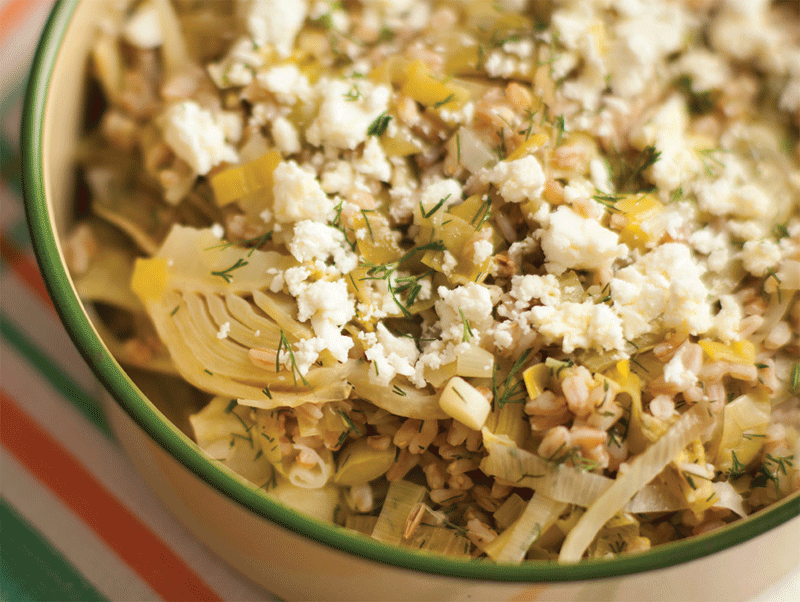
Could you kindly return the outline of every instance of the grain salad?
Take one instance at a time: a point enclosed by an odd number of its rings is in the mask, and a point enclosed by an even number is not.
[[[263,492],[302,512],[384,542],[430,552],[506,563],[610,557],[719,529],[800,490],[800,10],[796,2],[756,0],[376,0],[120,1],[102,18],[91,58],[93,101],[79,161],[91,204],[64,247],[79,295],[96,305],[99,331],[118,360],[168,390],[188,421],[184,427],[209,459],[241,475]]]

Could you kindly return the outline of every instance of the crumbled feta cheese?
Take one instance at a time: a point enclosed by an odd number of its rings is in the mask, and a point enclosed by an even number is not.
[[[539,299],[543,305],[554,306],[559,304],[561,297],[561,288],[558,279],[550,273],[543,276],[527,274],[512,277],[510,295],[523,304],[521,307],[527,307],[533,299]]]
[[[455,257],[449,251],[445,250],[443,254],[442,270],[448,276],[452,275],[453,271],[457,266],[457,261]]]
[[[353,168],[350,162],[341,160],[326,165],[322,172],[320,177],[323,190],[329,194],[337,194],[335,193],[345,194],[350,190],[354,183],[354,175]]]
[[[341,274],[346,274],[356,268],[358,263],[358,257],[352,250],[341,231],[333,227],[322,223],[309,220],[305,220],[295,223],[292,240],[288,245],[288,249],[300,263],[319,262],[317,269],[325,270],[325,262],[332,259],[337,271]]]
[[[227,321],[220,325],[220,330],[216,333],[216,337],[221,340],[227,338],[231,328],[231,325],[229,321]]]
[[[426,214],[432,212],[435,207],[443,200],[445,201],[437,211],[443,212],[452,205],[459,203],[462,199],[462,185],[458,180],[452,179],[437,179],[422,186],[419,195],[419,204]]]
[[[360,173],[372,177],[381,182],[388,182],[391,176],[391,166],[377,137],[370,137],[364,145],[361,158],[355,161],[353,167]]]
[[[151,0],[141,3],[127,21],[124,26],[123,31],[123,36],[127,42],[141,49],[154,49],[158,47],[163,43],[163,39],[160,20],[158,10]]]
[[[223,239],[225,232],[224,227],[218,223],[214,223],[211,227],[211,231],[214,236],[219,239]]]
[[[439,317],[439,323],[442,333],[442,341],[459,341],[463,339],[464,328],[463,319],[468,320],[474,336],[478,337],[493,324],[492,311],[493,303],[489,291],[484,287],[476,283],[470,282],[462,286],[451,289],[441,286],[437,290],[439,297],[434,306]]]
[[[702,280],[705,269],[695,261],[688,247],[678,243],[667,243],[641,256],[635,263],[618,271],[616,277],[609,282],[615,309],[623,319],[626,339],[631,340],[654,329],[653,323],[660,318],[665,327],[696,335],[706,333],[712,326],[711,310],[708,298],[709,292]]]
[[[308,284],[307,280],[311,275],[311,271],[304,267],[293,267],[284,271],[283,275],[283,279],[288,291],[292,296],[297,297],[307,288]]]
[[[371,380],[377,384],[388,386],[391,380],[397,375],[411,377],[415,375],[415,364],[420,354],[413,339],[406,337],[399,337],[392,335],[382,323],[378,323],[375,333],[359,333],[359,338],[365,346],[365,356],[375,367],[369,371]]]
[[[294,161],[281,162],[273,172],[274,184],[273,188],[274,198],[274,216],[276,220],[284,223],[298,221],[306,219],[324,221],[330,221],[335,213],[335,204],[325,193],[322,189],[319,182],[314,174],[301,167]]]
[[[686,42],[688,20],[680,5],[669,3],[630,2],[617,4],[617,9],[626,9],[613,27],[614,39],[608,52],[608,64],[610,75],[610,83],[614,93],[627,98],[640,94],[656,75],[656,68],[659,61],[671,53],[678,51]]]
[[[259,72],[256,77],[259,84],[265,89],[273,93],[279,102],[286,105],[294,105],[297,101],[306,102],[312,97],[312,89],[307,78],[294,63],[273,66],[265,71]]]
[[[757,218],[768,214],[773,201],[770,196],[760,185],[757,176],[736,155],[730,154],[716,159],[721,165],[712,163],[722,170],[722,174],[718,177],[711,179],[697,181],[694,187],[700,209],[714,215],[732,215],[745,218]],[[712,155],[707,161],[715,161]]]
[[[530,322],[549,344],[560,342],[564,353],[571,353],[577,348],[601,348],[605,350],[620,350],[624,348],[625,342],[621,318],[606,304],[594,304],[591,300],[582,303],[564,302],[554,306],[534,306],[529,313]]]
[[[676,386],[679,391],[684,391],[694,385],[698,380],[697,374],[688,369],[685,364],[686,356],[690,352],[690,348],[687,344],[681,345],[670,360],[664,367],[663,377],[665,382]]]
[[[724,342],[729,343],[739,338],[740,330],[740,323],[744,316],[743,310],[740,304],[733,295],[722,295],[719,300],[721,307],[720,311],[714,317],[714,323],[710,333]]]
[[[482,266],[485,262],[491,258],[494,248],[492,244],[489,240],[482,239],[474,242],[472,246],[473,256],[473,262],[475,265]]]
[[[301,144],[297,130],[291,122],[284,117],[279,117],[272,122],[271,132],[276,145],[279,151],[285,155],[298,153],[301,149]]]
[[[348,299],[347,283],[343,279],[332,282],[321,280],[308,284],[297,297],[298,309],[297,320],[304,322],[314,317],[320,317],[340,327],[350,320],[355,314],[352,301]]]
[[[530,155],[511,161],[500,161],[492,168],[486,171],[483,177],[489,182],[497,186],[504,199],[509,202],[520,203],[527,200],[534,200],[540,198],[545,182],[545,178],[541,165],[534,156]]]
[[[349,81],[323,79],[316,85],[322,96],[319,113],[306,132],[306,139],[312,144],[318,146],[327,145],[343,149],[353,149],[367,138],[367,130],[374,120],[387,110],[391,91],[387,86],[373,84],[368,80],[361,79]]]
[[[235,149],[225,142],[225,128],[212,114],[193,101],[184,101],[168,107],[160,119],[165,141],[180,159],[184,160],[197,174],[205,175],[215,166],[223,162],[237,163],[238,159]]]
[[[308,5],[306,0],[250,0],[246,20],[248,32],[257,46],[271,44],[281,57],[287,57],[291,54],[296,37],[303,25],[308,11]]]
[[[318,336],[306,339],[302,339],[293,345],[292,353],[294,358],[294,366],[292,365],[291,356],[287,351],[281,350],[281,362],[287,369],[292,370],[296,367],[300,375],[305,376],[311,367],[318,358],[320,353],[326,349],[326,341]]]
[[[781,258],[781,253],[780,246],[775,242],[768,240],[748,240],[744,245],[741,254],[744,267],[749,273],[755,276],[763,276],[768,269],[775,268]]]
[[[546,266],[548,272],[558,275],[569,269],[580,269],[597,270],[608,269],[616,259],[625,256],[628,246],[619,243],[618,234],[604,227],[594,220],[583,218],[568,206],[560,206],[550,216],[549,225],[542,235],[541,244],[547,261]]]

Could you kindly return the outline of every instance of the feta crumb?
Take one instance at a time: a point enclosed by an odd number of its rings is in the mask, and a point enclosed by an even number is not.
[[[570,268],[596,270],[608,269],[616,259],[625,256],[628,246],[619,243],[618,234],[604,227],[594,220],[583,218],[568,206],[560,206],[550,216],[549,226],[542,235],[541,244],[547,261],[546,266],[548,272],[558,275]]]
[[[343,279],[332,282],[321,280],[308,284],[297,297],[298,311],[297,321],[304,322],[316,317],[321,318],[341,328],[347,322],[355,315],[352,301],[348,299],[347,283]]]
[[[377,137],[371,136],[364,145],[361,158],[354,162],[354,166],[355,170],[362,174],[372,177],[381,182],[388,182],[392,172],[390,164]]]
[[[296,65],[291,63],[272,67],[265,71],[259,72],[256,77],[259,84],[265,89],[273,93],[279,102],[286,105],[294,105],[297,101],[306,102],[311,98],[312,89],[307,78]]]
[[[520,203],[527,200],[539,199],[544,188],[545,178],[541,165],[534,156],[529,155],[520,159],[509,161],[501,161],[492,168],[485,171],[483,177],[489,182],[498,186],[500,193],[507,202]]]
[[[351,249],[342,232],[334,227],[321,223],[307,220],[295,223],[292,240],[288,245],[288,249],[297,260],[302,263],[313,262],[320,262],[319,268],[324,270],[326,261],[332,259],[337,271],[341,274],[347,274],[356,268],[358,264],[358,257]]]
[[[213,223],[210,229],[213,235],[218,239],[222,239],[225,233],[224,228],[220,223]]]
[[[308,11],[308,6],[306,0],[250,0],[246,20],[248,32],[256,45],[261,46],[271,44],[281,57],[287,57],[291,54],[296,37],[303,25]]]
[[[688,345],[684,343],[675,353],[668,363],[665,365],[663,374],[665,382],[677,386],[679,391],[684,391],[694,385],[698,380],[697,374],[688,369],[684,361],[685,357],[690,350]]]
[[[625,344],[622,321],[612,308],[604,304],[594,304],[591,300],[581,303],[565,302],[555,306],[534,306],[529,313],[529,318],[532,324],[549,344],[560,342],[564,353],[571,353],[577,348],[601,348],[605,350],[622,350]]]
[[[225,142],[225,128],[212,114],[193,101],[184,101],[166,108],[160,119],[165,141],[180,159],[184,160],[197,174],[205,175],[215,166],[223,162],[237,163],[238,159],[235,149]]]
[[[442,269],[445,274],[449,276],[452,275],[453,271],[457,266],[457,260],[449,251],[445,250],[443,254],[443,258]]]
[[[533,299],[539,299],[543,305],[554,306],[560,303],[561,295],[561,288],[558,279],[551,274],[542,276],[527,274],[512,277],[510,295],[523,304],[522,307],[527,307]]]
[[[751,240],[744,243],[741,255],[744,267],[749,273],[755,276],[763,276],[766,271],[775,267],[781,259],[781,253],[780,246],[775,242],[768,240]]]
[[[443,212],[452,205],[459,203],[462,199],[462,185],[458,180],[452,179],[436,179],[422,187],[419,196],[419,204],[426,213],[432,212],[435,207],[444,199],[444,203],[437,211]]]
[[[472,246],[473,254],[473,263],[476,265],[481,266],[492,257],[494,249],[492,244],[489,240],[481,239],[482,240],[475,241]]]
[[[297,130],[291,122],[284,117],[279,117],[273,121],[271,130],[272,136],[279,151],[285,155],[298,153],[301,149],[301,144]]]
[[[322,221],[330,221],[335,215],[335,204],[325,193],[315,175],[299,166],[294,160],[280,163],[273,172],[274,184],[273,188],[274,198],[274,216],[277,221],[286,223],[306,219]]]
[[[706,333],[712,326],[711,308],[708,300],[709,292],[702,280],[705,269],[695,261],[688,247],[679,243],[667,243],[641,256],[635,263],[618,271],[616,277],[609,282],[615,309],[623,320],[626,339],[631,340],[654,329],[653,323],[660,318],[665,326],[695,335]]]
[[[365,346],[365,356],[375,367],[369,371],[371,381],[377,384],[388,386],[391,380],[397,375],[412,377],[415,373],[415,364],[420,354],[413,339],[405,337],[399,337],[392,335],[382,323],[378,323],[375,333],[359,333],[358,337]]]
[[[216,337],[221,340],[227,338],[231,328],[231,325],[229,321],[227,321],[221,325],[219,331],[216,333]]]
[[[438,323],[442,333],[441,338],[445,341],[462,341],[464,330],[463,319],[468,320],[474,335],[479,338],[480,334],[488,330],[493,325],[492,310],[493,304],[490,293],[487,288],[472,282],[449,290],[442,285],[436,290],[439,297],[435,304],[435,310],[439,317]]]
[[[327,145],[342,149],[353,149],[367,138],[367,130],[374,120],[387,110],[391,91],[387,86],[373,84],[369,81],[360,79],[349,81],[323,79],[316,85],[322,96],[319,113],[306,132],[306,140],[316,146]]]

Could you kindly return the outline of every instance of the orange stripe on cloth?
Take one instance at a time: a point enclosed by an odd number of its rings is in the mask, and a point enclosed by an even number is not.
[[[11,268],[44,303],[54,311],[55,310],[37,265],[26,255],[22,251],[18,249],[4,236],[0,235],[0,256]]]
[[[7,0],[0,7],[0,43],[2,43],[9,37],[33,10],[42,5],[41,0]]]
[[[16,401],[0,389],[0,440],[6,448],[35,477],[49,489],[91,529],[115,551],[122,560],[165,600],[172,602],[217,601],[222,599],[198,575],[110,492],[67,450],[22,409]]]

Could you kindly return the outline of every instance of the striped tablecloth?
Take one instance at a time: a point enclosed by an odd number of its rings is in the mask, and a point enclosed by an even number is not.
[[[41,280],[29,240],[21,195],[18,139],[22,97],[33,50],[53,0],[8,0],[0,3],[0,152],[2,172],[0,187],[2,305],[0,363],[0,599],[11,602],[36,601],[273,600],[269,594],[229,567],[188,532],[159,502],[136,475],[111,436],[97,403],[101,388],[62,327]]]
[[[0,185],[0,276],[2,280],[0,371],[0,600],[12,602],[34,601],[273,600],[271,595],[237,573],[201,544],[167,511],[138,478],[111,437],[98,405],[100,386],[72,344],[55,313],[37,269],[25,223],[20,184],[18,141],[22,96],[32,51],[53,0],[0,0],[0,151],[2,174]],[[800,572],[764,592],[757,602],[800,600]]]

